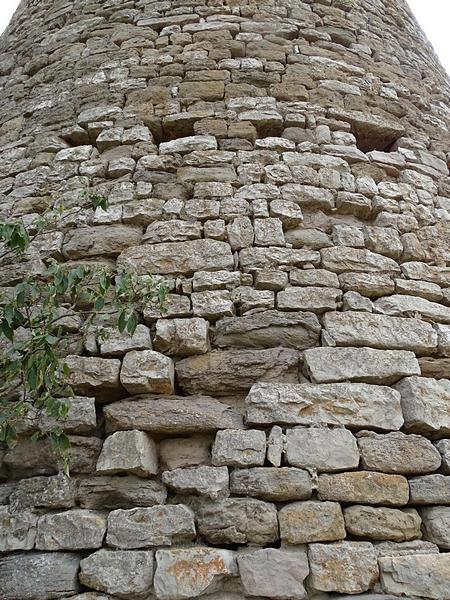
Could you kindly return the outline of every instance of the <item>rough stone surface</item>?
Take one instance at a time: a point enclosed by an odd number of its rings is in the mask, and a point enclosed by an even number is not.
[[[323,500],[331,500],[345,502],[371,504],[382,504],[390,506],[403,505],[407,504],[409,497],[409,489],[407,480],[402,476],[366,471],[350,472],[330,475],[324,474],[319,476],[318,487],[319,497]]]
[[[389,385],[404,377],[412,375],[420,375],[420,369],[418,361],[413,352],[374,349],[370,348],[315,348],[304,351],[304,363],[311,380],[316,383],[324,383],[350,381]]]
[[[162,545],[169,545],[191,541],[195,536],[196,532],[193,513],[189,508],[183,505],[162,505],[149,508],[137,508],[129,510],[116,510],[111,512],[108,517],[108,531],[106,540],[108,545],[115,548],[129,549],[151,547]]]
[[[15,512],[11,512],[8,506],[0,506],[0,552],[11,552],[17,550],[31,550],[34,546],[36,537],[37,521],[37,516],[30,511]]]
[[[297,502],[284,506],[279,512],[280,537],[284,543],[291,544],[302,544],[315,542],[343,540],[346,536],[343,514],[339,503],[333,502],[327,502],[307,501],[305,502]]]
[[[230,482],[230,490],[232,494],[241,495],[247,495],[271,501],[284,501],[306,499],[310,498],[312,491],[311,479],[308,473],[301,469],[285,467],[278,468],[266,467],[255,467],[250,469],[237,469],[231,473]]]
[[[5,600],[19,600],[50,599],[69,596],[77,593],[81,589],[77,577],[81,557],[73,553],[30,552],[1,556],[0,561],[0,580],[2,584],[2,595]]]
[[[105,514],[99,511],[73,509],[65,512],[53,514],[48,514],[40,517],[38,524],[36,540],[36,548],[40,550],[73,550],[96,549],[101,547],[105,536],[107,523]]]
[[[246,552],[237,556],[239,572],[245,593],[250,596],[261,596],[281,600],[289,598],[300,600],[307,597],[307,593],[304,587],[304,581],[309,573],[309,567],[306,553],[303,548],[295,549],[279,549],[270,548]]]
[[[77,498],[82,508],[103,509],[132,508],[138,506],[150,506],[163,504],[168,496],[165,487],[159,481],[143,479],[135,476],[130,475],[128,476],[98,476],[91,478],[82,478],[79,482],[77,488]]]
[[[358,467],[360,458],[356,439],[351,432],[343,428],[331,429],[320,427],[298,427],[287,430],[286,449],[286,455],[288,463],[297,467],[310,468],[327,472],[339,471]]]
[[[144,477],[157,474],[158,470],[158,460],[156,444],[145,432],[135,431],[131,431],[117,432],[108,437],[105,441],[96,466],[96,472],[103,474],[112,474],[124,472]]]
[[[191,467],[184,469],[176,469],[169,471],[165,471],[162,475],[162,481],[171,489],[182,494],[191,494],[205,496],[213,500],[219,500],[229,496],[229,480],[228,469],[224,466],[220,467],[204,466],[198,467]]]
[[[432,443],[424,437],[412,434],[406,435],[400,432],[393,432],[386,434],[378,434],[374,432],[363,431],[358,434],[358,444],[361,454],[362,465],[366,470],[379,471],[387,473],[414,474],[433,472],[440,467],[441,459]]]
[[[367,538],[373,540],[391,540],[396,542],[400,542],[421,537],[421,525],[422,521],[416,510],[412,509],[406,509],[402,510],[380,507],[358,506],[351,506],[344,509],[345,526],[349,534],[362,538]]]
[[[214,465],[221,466],[225,466],[244,467],[262,465],[264,464],[266,453],[266,436],[263,431],[255,430],[225,430],[217,433],[212,450],[212,461]]]
[[[441,550],[450,550],[450,507],[433,506],[421,509],[420,513],[423,523],[423,535],[424,539],[433,543],[439,546]]]
[[[200,547],[182,548],[170,550],[157,550],[156,555],[156,567],[154,585],[156,597],[160,600],[173,600],[196,597],[214,591],[221,581],[237,575],[237,568],[234,554],[229,550],[211,548],[198,546]]]
[[[131,394],[141,394],[145,393],[164,394],[171,394],[174,390],[174,368],[172,360],[160,353],[150,350],[144,350],[142,351],[132,351],[126,354],[123,360],[120,376],[120,380],[124,388]]]
[[[376,555],[372,544],[365,542],[349,542],[345,541],[332,544],[311,544],[308,551],[311,573],[311,585],[315,590],[327,592],[334,592],[354,594],[363,592],[373,587],[378,577],[378,567]]]
[[[102,549],[81,560],[80,582],[87,587],[113,595],[118,598],[131,599],[145,598],[151,590],[153,579],[153,551],[115,551]]]
[[[202,506],[197,513],[198,525],[198,531],[209,542],[215,544],[250,544],[264,545],[272,543],[278,539],[278,523],[275,505],[252,498],[229,498],[218,503]]]
[[[399,595],[408,595],[443,600],[449,595],[450,565],[450,555],[447,553],[438,555],[432,554],[404,556],[386,557],[380,559],[380,578],[383,591]]]
[[[396,385],[396,389],[401,393],[401,400],[402,410],[405,420],[405,428],[409,431],[419,433],[431,433],[446,434],[450,433],[450,413],[448,410],[450,399],[450,381],[444,379],[440,380],[422,377],[412,377],[404,379]]]
[[[450,504],[450,477],[440,474],[431,474],[433,475],[428,475],[410,478],[408,482],[410,487],[410,504],[418,505],[435,504]]]
[[[294,425],[317,425],[321,424],[338,425],[347,425],[357,427],[374,427],[386,430],[399,429],[403,423],[400,405],[400,395],[390,388],[356,383],[343,383],[316,385],[306,384],[282,384],[258,383],[253,385],[246,399],[246,417],[248,423],[265,425],[275,423]]]

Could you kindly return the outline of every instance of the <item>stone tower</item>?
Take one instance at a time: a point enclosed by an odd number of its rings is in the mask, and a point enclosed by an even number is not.
[[[65,427],[72,440],[72,479],[61,476],[48,446],[24,440],[12,450],[0,449],[0,599],[39,600],[70,597],[80,600],[278,599],[391,598],[401,595],[436,600],[450,599],[450,328],[450,271],[449,86],[446,76],[403,0],[24,0],[0,42],[0,214],[29,218],[61,200],[69,213],[56,233],[20,264],[0,264],[0,286],[10,287],[28,272],[38,272],[48,256],[63,261],[127,265],[144,274],[164,275],[171,290],[165,315],[148,308],[134,336],[78,341],[79,354],[67,358],[76,395]],[[87,187],[110,199],[108,211],[76,211]]]

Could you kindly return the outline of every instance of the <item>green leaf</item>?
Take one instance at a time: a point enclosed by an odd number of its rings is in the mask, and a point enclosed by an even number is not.
[[[120,313],[118,321],[118,329],[120,333],[124,332],[127,326],[127,318],[126,311],[122,310]]]
[[[133,311],[128,319],[126,328],[129,334],[133,335],[137,327],[138,323],[138,317],[135,311]]]

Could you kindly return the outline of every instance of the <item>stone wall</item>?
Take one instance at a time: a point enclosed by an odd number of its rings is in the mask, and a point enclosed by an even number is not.
[[[10,287],[27,272],[40,272],[46,259],[132,266],[141,274],[163,275],[171,288],[165,315],[148,307],[134,336],[79,340],[74,327],[70,379],[77,395],[64,426],[71,438],[72,478],[58,474],[58,462],[47,443],[24,440],[12,450],[0,449],[0,600],[43,600],[66,597],[82,600],[173,600],[202,597],[209,600],[358,598],[388,600],[396,597],[450,599],[450,273],[449,87],[444,73],[403,0],[103,0],[24,0],[0,43],[0,213],[30,219],[57,200],[67,207],[58,233],[42,240],[22,264],[1,264],[0,285]],[[108,212],[77,210],[87,187],[110,199]]]

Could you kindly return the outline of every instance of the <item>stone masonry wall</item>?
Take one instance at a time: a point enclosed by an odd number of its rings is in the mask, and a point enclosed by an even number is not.
[[[358,598],[388,600],[398,597],[450,600],[450,271],[449,86],[445,74],[403,0],[24,0],[0,43],[0,213],[30,220],[56,201],[67,207],[58,233],[39,241],[22,264],[0,264],[0,285],[8,288],[28,272],[39,272],[49,257],[75,264],[83,262],[132,266],[141,274],[163,275],[170,287],[168,310],[163,316],[149,306],[133,338],[113,334],[108,340],[79,339],[74,323],[70,379],[77,395],[64,426],[71,438],[72,478],[58,474],[57,460],[45,442],[30,443],[31,424],[23,427],[23,440],[12,450],[0,449],[0,600],[41,600],[68,597],[79,600],[178,600],[200,596],[206,600]],[[77,210],[87,187],[110,199],[109,211]]]

